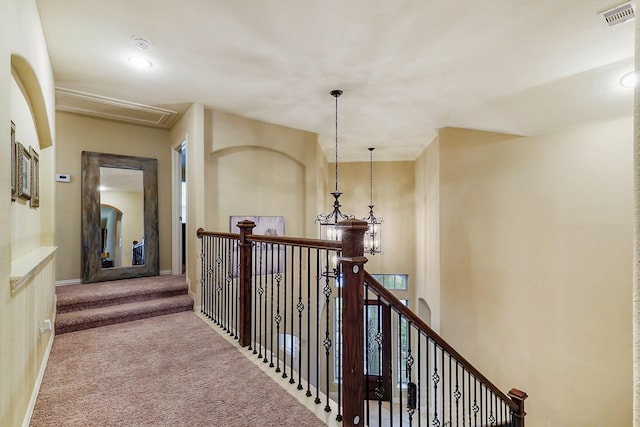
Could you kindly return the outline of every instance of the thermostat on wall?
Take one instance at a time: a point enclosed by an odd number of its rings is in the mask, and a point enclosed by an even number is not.
[[[56,174],[55,178],[57,182],[70,182],[70,175],[68,174]]]

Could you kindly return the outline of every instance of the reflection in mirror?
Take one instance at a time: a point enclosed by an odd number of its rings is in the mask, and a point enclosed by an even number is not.
[[[159,275],[158,209],[157,163],[155,159],[102,153],[82,152],[82,275],[83,283],[87,283],[136,277]]]
[[[103,238],[101,250],[101,268],[126,267],[144,264],[143,193],[143,177],[142,170],[101,167],[100,174],[101,226]]]
[[[115,207],[105,204],[101,204],[101,256],[101,268],[110,268],[122,266],[121,259],[121,246],[119,243],[121,240],[121,234],[122,212]]]

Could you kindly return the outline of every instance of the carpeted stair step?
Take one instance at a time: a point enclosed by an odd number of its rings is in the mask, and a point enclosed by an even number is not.
[[[193,310],[193,299],[187,295],[181,295],[169,297],[135,302],[64,313],[57,314],[55,325],[55,333],[60,334],[103,326],[173,313]]]
[[[107,282],[95,284],[86,284],[62,286],[56,290],[57,298],[56,308],[58,314],[80,310],[97,308],[120,304],[150,300],[160,298],[164,298],[188,294],[188,288],[185,281],[176,280],[174,276],[157,276],[152,279],[146,278]]]

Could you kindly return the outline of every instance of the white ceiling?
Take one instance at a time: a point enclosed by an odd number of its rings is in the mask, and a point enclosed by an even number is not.
[[[327,158],[333,159],[335,139],[335,103],[328,91],[338,88],[345,92],[339,99],[339,161],[368,161],[367,147],[376,147],[375,160],[413,160],[432,141],[439,127],[453,126],[528,135],[550,132],[589,122],[633,115],[633,91],[619,87],[620,76],[633,68],[635,22],[609,27],[597,13],[621,3],[608,0],[322,0],[121,0],[99,1],[73,0],[38,0],[38,4],[57,87],[183,112],[191,102],[246,117],[317,133]],[[147,71],[134,70],[126,60],[133,54],[143,54],[154,63]],[[133,36],[143,36],[154,44],[144,52],[133,43]]]

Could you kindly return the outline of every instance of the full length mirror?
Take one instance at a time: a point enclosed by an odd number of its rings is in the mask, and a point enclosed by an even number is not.
[[[156,275],[159,271],[158,258],[157,160],[155,159],[100,153],[82,152],[82,247],[83,282],[88,283],[109,280]]]

